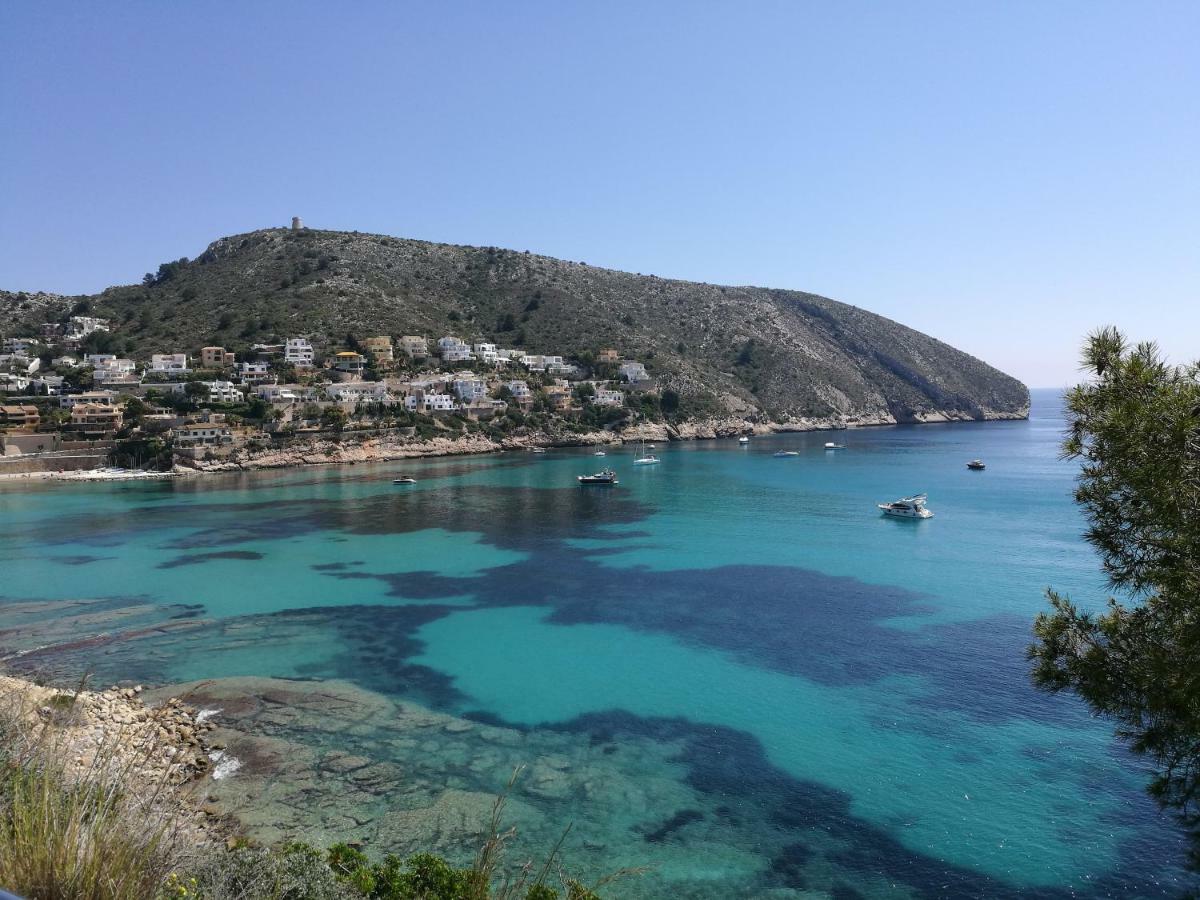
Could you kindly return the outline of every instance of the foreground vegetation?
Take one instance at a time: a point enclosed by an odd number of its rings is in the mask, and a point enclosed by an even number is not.
[[[164,777],[148,775],[147,761],[164,754],[152,724],[138,730],[105,735],[93,749],[78,740],[81,721],[73,693],[9,691],[0,695],[0,888],[33,900],[413,900],[600,900],[597,892],[611,877],[590,888],[565,874],[560,861],[561,839],[540,864],[506,865],[505,858],[516,831],[501,827],[508,789],[496,799],[490,820],[481,827],[481,847],[471,867],[459,868],[434,854],[420,853],[404,859],[390,854],[375,862],[355,847],[341,843],[323,851],[299,842],[272,849],[221,835],[190,804],[186,791]]]
[[[1200,365],[1171,366],[1151,343],[1129,348],[1119,332],[1108,328],[1092,336],[1084,350],[1084,367],[1092,380],[1072,390],[1067,399],[1068,432],[1063,455],[1083,461],[1076,496],[1088,519],[1087,539],[1100,555],[1110,585],[1125,601],[1112,598],[1101,616],[1082,611],[1065,596],[1049,591],[1050,611],[1039,615],[1034,627],[1039,642],[1030,648],[1035,683],[1051,691],[1073,690],[1097,713],[1113,719],[1118,734],[1137,753],[1146,755],[1157,767],[1149,790],[1163,807],[1177,814],[1193,839],[1189,863],[1200,868],[1200,463]]]

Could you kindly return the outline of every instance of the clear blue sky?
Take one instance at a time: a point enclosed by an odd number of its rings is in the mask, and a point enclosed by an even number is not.
[[[1178,362],[1200,356],[1200,2],[781,2],[310,3],[6,2],[0,5],[0,288],[81,293],[135,280],[163,260],[196,255],[216,236],[286,223],[296,213],[312,226],[517,248],[660,276],[810,290],[871,309],[942,338],[1038,386],[1059,386],[1075,379],[1078,343],[1089,328],[1113,322],[1138,338],[1156,338]]]

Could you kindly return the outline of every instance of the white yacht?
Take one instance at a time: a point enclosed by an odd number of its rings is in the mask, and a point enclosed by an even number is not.
[[[655,465],[661,461],[653,454],[646,454],[646,443],[643,440],[641,453],[639,457],[634,460],[634,465]],[[654,444],[649,446],[653,448]]]
[[[593,456],[602,457],[606,456],[606,452],[601,449],[597,449],[593,454]]]
[[[934,517],[934,513],[924,506],[928,496],[923,493],[886,503],[877,504],[878,508],[882,510],[885,515],[903,518],[925,519]]]
[[[797,457],[800,455],[798,451],[790,450],[779,450],[774,453],[773,456],[778,458],[793,457]]]
[[[738,437],[738,443],[741,445],[746,445],[750,443],[750,438],[745,435]]]
[[[845,449],[845,445],[834,442],[825,442],[824,449],[829,450],[840,450]]]

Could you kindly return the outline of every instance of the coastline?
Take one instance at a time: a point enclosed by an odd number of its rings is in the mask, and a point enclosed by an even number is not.
[[[565,432],[538,432],[495,439],[479,434],[412,440],[394,431],[347,432],[337,436],[322,434],[307,440],[297,438],[291,445],[252,451],[239,449],[222,458],[207,460],[178,459],[170,471],[98,469],[94,470],[0,474],[0,483],[31,481],[110,481],[170,479],[174,477],[325,465],[342,465],[524,450],[611,445],[645,440],[667,442],[732,438],[747,434],[757,436],[890,426],[902,424],[939,424],[988,421],[1020,421],[1028,418],[1028,409],[1017,413],[984,411],[982,418],[956,412],[931,411],[901,422],[889,413],[848,417],[759,422],[734,417],[683,422],[678,424],[650,423],[631,426],[619,431]]]

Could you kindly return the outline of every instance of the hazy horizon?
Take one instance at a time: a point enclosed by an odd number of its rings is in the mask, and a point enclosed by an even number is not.
[[[1200,7],[1180,2],[1135,9],[1114,3],[1018,4],[992,8],[929,2],[901,9],[870,6],[618,4],[598,8],[528,2],[502,11],[475,2],[434,9],[368,3],[333,14],[315,3],[264,3],[245,8],[130,3],[111,8],[14,2],[0,7],[0,112],[11,136],[0,149],[0,289],[80,294],[137,281],[164,260],[196,255],[215,238],[304,218],[311,227],[381,233],[447,243],[501,246],[667,278],[805,290],[861,307],[937,337],[1036,387],[1060,387],[1078,380],[1078,349],[1089,330],[1114,323],[1133,340],[1155,339],[1176,363],[1200,356],[1200,180],[1194,176],[1200,153]]]

